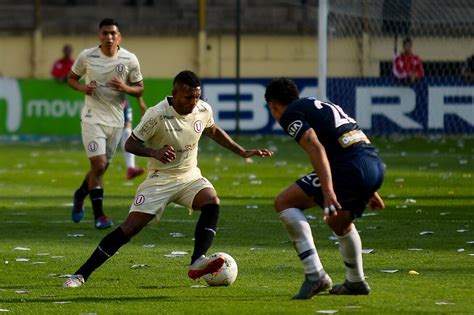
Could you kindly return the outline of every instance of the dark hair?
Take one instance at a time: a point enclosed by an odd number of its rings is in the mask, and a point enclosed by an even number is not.
[[[409,37],[405,37],[403,41],[403,44],[410,43],[412,43],[412,39]]]
[[[103,27],[104,26],[117,26],[115,27],[119,28],[119,23],[115,20],[111,18],[106,18],[102,20],[99,25],[99,29]]]
[[[285,78],[276,78],[271,81],[267,86],[265,93],[265,99],[267,103],[271,101],[276,101],[284,105],[287,105],[293,102],[299,98],[299,93],[295,82],[289,79]]]
[[[196,88],[201,86],[201,82],[197,75],[193,72],[188,70],[184,70],[177,74],[173,82],[173,86],[178,85],[186,85],[193,88]]]

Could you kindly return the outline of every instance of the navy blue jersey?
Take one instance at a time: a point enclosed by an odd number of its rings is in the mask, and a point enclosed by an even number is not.
[[[301,98],[288,105],[280,119],[280,123],[284,130],[298,142],[302,136],[309,128],[313,128],[319,140],[324,147],[327,155],[330,161],[347,154],[351,154],[363,147],[367,147],[370,142],[363,132],[359,128],[355,120],[346,114],[339,106],[329,102],[323,102],[313,98]]]

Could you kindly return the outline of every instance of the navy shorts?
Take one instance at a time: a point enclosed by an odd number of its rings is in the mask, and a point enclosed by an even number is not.
[[[374,192],[375,192],[381,187],[384,176],[384,165],[377,152],[372,148],[366,148],[347,157],[330,162],[334,189],[338,201],[341,205],[343,210],[350,211],[353,218],[357,218],[361,216]],[[295,181],[297,185],[302,188],[307,195],[313,197],[316,203],[322,208],[324,200],[318,175],[313,172]]]

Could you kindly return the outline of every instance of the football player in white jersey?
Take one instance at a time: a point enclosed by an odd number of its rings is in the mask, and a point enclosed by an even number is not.
[[[122,39],[118,23],[112,19],[103,19],[99,25],[99,34],[100,46],[83,50],[76,59],[68,78],[68,83],[72,88],[85,94],[85,101],[81,116],[81,126],[83,143],[90,162],[90,168],[86,175],[82,184],[74,193],[74,202],[72,210],[72,220],[80,223],[84,213],[84,199],[90,195],[95,221],[95,227],[100,230],[113,226],[112,220],[105,216],[102,205],[103,197],[103,176],[114,155],[121,138],[124,125],[123,104],[126,94],[139,98],[143,92],[143,79],[138,61],[135,55],[119,46]],[[84,78],[84,83],[80,82],[80,78]]]
[[[126,220],[116,229],[104,237],[90,257],[74,274],[64,282],[64,287],[77,287],[82,285],[96,268],[100,266],[144,227],[150,222],[159,220],[166,206],[172,202],[186,207],[190,210],[201,210],[195,229],[194,249],[187,275],[192,279],[197,279],[222,267],[224,261],[221,257],[210,259],[205,256],[212,243],[217,230],[220,202],[213,185],[202,175],[197,165],[198,143],[203,133],[222,146],[244,158],[255,156],[268,157],[274,153],[267,149],[258,149],[246,150],[232,139],[226,132],[215,124],[211,106],[200,99],[201,95],[201,84],[199,79],[192,71],[182,71],[174,78],[172,97],[168,97],[153,107],[149,108],[126,143],[126,149],[135,155],[149,157],[147,177],[137,189],[136,196]]]

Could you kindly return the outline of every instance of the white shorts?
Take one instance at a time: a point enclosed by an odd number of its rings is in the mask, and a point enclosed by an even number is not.
[[[134,201],[130,208],[130,212],[140,212],[155,215],[155,220],[149,223],[158,223],[167,205],[172,202],[185,207],[192,213],[192,204],[195,197],[203,188],[214,188],[212,184],[198,172],[188,177],[173,180],[161,174],[158,176],[152,172],[148,176],[139,186],[136,193]]]
[[[106,155],[107,163],[111,161],[116,151],[117,147],[120,142],[122,134],[123,128],[119,127],[115,127],[98,124],[93,124],[85,122],[81,122],[82,139],[86,152],[88,158],[101,155]]]

